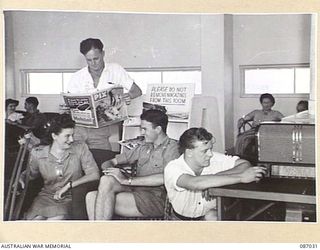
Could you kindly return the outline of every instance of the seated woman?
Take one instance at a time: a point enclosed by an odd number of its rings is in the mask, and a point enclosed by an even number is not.
[[[275,103],[274,97],[270,93],[265,93],[260,96],[260,101],[262,108],[261,110],[254,110],[238,120],[238,128],[240,133],[240,129],[247,121],[252,121],[252,128],[238,135],[235,147],[235,154],[245,159],[250,161],[251,163],[255,163],[257,156],[257,150],[255,144],[255,136],[256,128],[261,122],[268,121],[280,121],[284,117],[283,114],[278,111],[272,109]]]
[[[262,110],[254,110],[238,120],[238,128],[242,126],[246,121],[253,121],[252,126],[254,127],[258,126],[261,122],[266,121],[280,121],[284,117],[283,114],[278,111],[272,109],[275,103],[275,99],[274,98],[271,94],[267,93],[260,95],[260,101],[262,108]]]
[[[44,179],[44,186],[34,201],[27,213],[26,220],[58,220],[69,219],[71,215],[72,205],[71,189],[82,184],[99,179],[100,175],[97,165],[87,145],[82,143],[77,143],[73,141],[74,128],[75,124],[69,115],[63,114],[57,116],[51,123],[48,129],[49,135],[49,145],[41,145],[35,148],[31,152],[31,156],[29,164],[30,170],[29,178],[32,180],[40,176]],[[20,179],[20,182],[23,188],[27,171],[24,171]]]

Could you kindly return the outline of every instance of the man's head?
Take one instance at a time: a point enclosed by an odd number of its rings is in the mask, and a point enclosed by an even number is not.
[[[308,101],[304,100],[302,100],[298,102],[296,109],[298,113],[303,111],[308,110]]]
[[[99,71],[103,69],[104,67],[104,56],[105,54],[103,48],[103,44],[99,39],[89,38],[84,40],[80,43],[80,52],[84,55],[90,71]]]
[[[26,105],[24,105],[27,112],[31,112],[36,110],[38,106],[39,102],[37,98],[35,97],[28,97],[27,99],[26,97],[25,104]]]
[[[166,114],[159,110],[148,110],[144,112],[140,115],[141,121],[141,134],[144,135],[146,142],[155,142],[158,137],[162,134],[166,134],[167,127],[168,123],[168,117]]]
[[[209,133],[206,129],[202,128],[190,128],[184,132],[181,136],[179,140],[179,144],[181,152],[183,153],[187,162],[192,164],[193,166],[198,168],[201,167],[205,167],[209,166],[211,157],[213,156],[212,151],[213,144],[214,142],[214,138],[211,133]]]

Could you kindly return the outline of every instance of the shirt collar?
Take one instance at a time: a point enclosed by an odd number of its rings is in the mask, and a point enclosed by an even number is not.
[[[168,144],[170,140],[170,139],[166,134],[165,136],[161,143],[157,145],[156,145],[152,143],[152,146],[155,148],[166,147]]]
[[[48,146],[43,146],[36,149],[38,152],[38,158],[49,158],[49,156],[53,156],[50,153],[51,145],[46,145]],[[71,146],[69,149],[66,149],[66,155],[69,155],[75,153],[74,151],[74,147]]]

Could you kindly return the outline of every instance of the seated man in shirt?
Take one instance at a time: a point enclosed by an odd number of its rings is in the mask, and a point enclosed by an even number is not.
[[[102,220],[110,220],[114,214],[126,217],[158,217],[163,216],[166,194],[164,185],[163,171],[168,162],[179,157],[178,145],[176,141],[168,137],[166,132],[168,121],[168,116],[160,110],[147,110],[141,116],[141,133],[146,138],[144,142],[131,150],[127,151],[104,163],[102,167],[105,169],[105,175],[101,177],[98,191],[88,193],[87,198],[87,208],[89,219]],[[119,164],[132,164],[137,162],[137,173],[135,177],[125,177],[117,166]]]
[[[24,106],[26,110],[26,113],[20,124],[18,126],[28,131],[31,131],[37,138],[41,139],[45,137],[46,135],[45,127],[47,120],[46,121],[46,116],[38,110],[39,100],[35,97],[30,97],[26,98]]]
[[[212,152],[213,142],[213,136],[203,128],[190,128],[183,133],[179,140],[179,144],[180,148],[183,153],[179,158],[168,163],[164,171],[165,185],[172,208],[170,220],[217,220],[216,205],[216,200],[209,197],[207,189],[212,187],[216,187],[238,183],[248,183],[254,181],[259,181],[265,173],[264,167],[251,167],[250,163],[237,157],[233,157],[214,152]]]

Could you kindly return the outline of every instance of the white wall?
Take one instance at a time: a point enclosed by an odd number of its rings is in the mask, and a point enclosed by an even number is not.
[[[261,106],[258,98],[240,98],[240,74],[239,65],[272,64],[286,64],[309,63],[310,37],[310,25],[311,15],[293,15],[236,15],[233,17],[234,41],[233,45],[234,73],[234,78],[233,87],[234,93],[233,97],[234,107],[234,123],[243,115]],[[302,99],[308,99],[308,95],[295,98],[284,98],[276,97],[276,102],[274,109],[282,112],[285,116],[295,113],[295,108],[298,101]]]
[[[98,37],[104,42],[106,50],[106,60],[119,63],[124,67],[167,67],[200,66],[200,29],[199,16],[195,15],[148,15],[92,13],[48,12],[26,12],[18,11],[5,14],[7,22],[12,17],[12,37],[14,37],[12,49],[6,51],[8,56],[14,54],[15,69],[14,76],[14,84],[8,77],[7,86],[7,96],[22,99],[21,81],[19,69],[56,69],[65,68],[75,69],[85,66],[85,61],[79,50],[80,41],[89,37]],[[40,108],[47,111],[57,110],[59,101],[46,98],[40,100]],[[15,91],[8,86],[14,85],[18,86]]]
[[[169,67],[200,66],[202,70],[202,87],[203,95],[212,96],[216,98],[218,105],[216,118],[213,131],[217,138],[219,151],[232,146],[235,124],[239,117],[260,106],[258,98],[240,98],[240,84],[239,65],[258,64],[309,63],[310,15],[192,15],[96,13],[46,12],[15,11],[5,12],[6,36],[6,97],[12,97],[18,99],[23,103],[25,97],[22,92],[20,74],[20,69],[75,69],[85,66],[85,61],[79,50],[79,42],[88,37],[98,37],[105,43],[106,55],[106,60],[119,63],[124,67]],[[296,104],[300,98],[276,98],[276,108],[286,115],[294,113]],[[47,111],[57,111],[61,99],[47,97],[40,97],[40,110]]]

